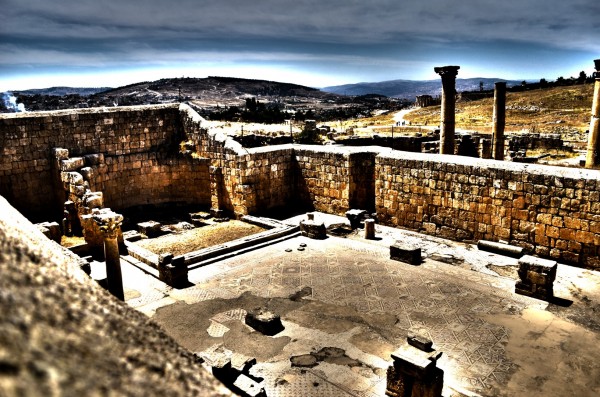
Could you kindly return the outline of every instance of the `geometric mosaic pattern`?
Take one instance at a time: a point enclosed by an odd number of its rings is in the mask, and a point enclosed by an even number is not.
[[[192,294],[199,289],[212,296],[235,297],[248,290],[257,296],[272,297],[287,296],[308,285],[313,290],[310,298],[332,304],[352,306],[357,312],[373,314],[383,313],[395,315],[398,321],[396,326],[406,330],[418,330],[428,335],[433,341],[437,350],[445,353],[439,365],[446,371],[445,379],[458,389],[464,389],[484,395],[493,388],[502,387],[515,368],[506,358],[505,347],[508,337],[506,328],[484,321],[483,315],[519,311],[529,305],[539,305],[539,301],[513,294],[514,281],[475,272],[428,260],[418,268],[388,259],[389,249],[357,241],[336,238],[318,242],[302,238],[297,238],[242,256],[219,263],[220,271],[211,270],[209,277],[195,286],[177,293]],[[323,395],[328,395],[335,389],[339,395],[375,395],[374,389],[359,392],[345,391],[343,383],[338,383],[334,389],[322,388]],[[309,244],[304,251],[285,252],[285,248],[294,247],[301,242]],[[190,278],[202,279],[201,268],[191,271]],[[279,387],[282,396],[285,388],[290,394],[296,386]],[[217,323],[212,331],[219,332]]]

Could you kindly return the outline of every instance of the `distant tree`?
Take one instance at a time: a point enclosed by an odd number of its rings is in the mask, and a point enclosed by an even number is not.
[[[482,90],[483,92],[484,86],[484,85],[483,81],[480,81],[479,86],[480,93]]]
[[[548,86],[548,82],[545,78],[541,78],[539,82],[540,86],[540,88],[547,88]]]
[[[586,82],[587,78],[587,76],[585,72],[583,71],[581,71],[577,80],[578,85],[579,84],[582,84]]]
[[[556,85],[561,86],[565,85],[566,83],[566,79],[565,81],[564,77],[560,76],[561,77],[558,77],[556,81]]]

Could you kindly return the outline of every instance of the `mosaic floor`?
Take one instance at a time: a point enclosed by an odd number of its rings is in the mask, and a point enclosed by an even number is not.
[[[259,361],[252,369],[252,375],[262,378],[267,396],[382,396],[385,390],[385,370],[391,362],[389,353],[402,343],[409,329],[427,335],[434,343],[435,349],[444,353],[438,365],[445,371],[445,396],[482,395],[499,395],[519,368],[507,351],[511,330],[494,319],[499,315],[517,320],[524,309],[545,310],[547,303],[514,294],[514,279],[493,276],[430,260],[416,267],[389,259],[389,249],[381,244],[334,237],[319,241],[298,237],[262,249],[191,271],[189,277],[194,286],[180,290],[172,289],[132,267],[124,266],[124,278],[139,281],[127,289],[128,304],[153,317],[158,308],[184,302],[191,308],[200,302],[235,299],[246,293],[263,298],[286,298],[303,290],[303,301],[324,305],[323,321],[335,318],[351,325],[334,330],[319,324],[319,317],[312,323],[305,317],[316,314],[305,306],[282,315],[285,330],[275,337],[289,337],[288,345],[271,357]],[[243,322],[245,307],[232,307],[222,312],[212,313],[208,326],[197,330],[198,337],[221,345],[226,334]],[[362,364],[358,366],[347,366],[323,362],[312,368],[292,368],[289,357],[313,351],[326,346],[343,348],[347,355]],[[158,320],[168,332],[176,327],[175,321]],[[346,308],[345,314],[334,314],[336,308]],[[370,319],[382,319],[374,325],[369,323]]]

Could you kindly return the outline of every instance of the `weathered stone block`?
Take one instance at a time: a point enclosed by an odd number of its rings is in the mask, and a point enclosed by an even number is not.
[[[388,368],[387,375],[387,380],[386,395],[393,397],[441,397],[443,385],[443,371],[435,366],[437,361],[443,353],[434,351],[426,352],[407,346],[399,349],[392,353],[393,365]]]
[[[553,283],[556,277],[557,262],[538,258],[531,256],[524,256],[519,261],[519,265],[518,274],[521,279],[515,283],[515,292],[519,294],[530,296],[545,300],[550,300],[553,296]]]
[[[354,229],[360,227],[360,223],[368,216],[368,212],[365,210],[356,209],[347,210],[345,214],[346,216],[350,222],[351,227]]]
[[[44,222],[36,224],[36,225],[41,232],[48,238],[60,244],[62,235],[60,227],[58,223],[54,222]]]
[[[69,157],[69,151],[68,149],[60,148],[53,148],[52,150],[52,154],[55,159],[60,160],[68,159]]]
[[[396,242],[396,243],[390,246],[390,257],[391,259],[411,264],[412,265],[419,265],[421,262],[421,248],[408,244],[400,242]]]
[[[103,193],[101,192],[89,192],[89,191],[84,194],[83,201],[83,205],[91,210],[91,209],[104,207],[103,200]]]
[[[245,323],[257,331],[265,335],[272,336],[280,332],[284,329],[279,315],[274,313],[263,307],[258,307],[248,311],[245,317]]]
[[[189,283],[188,276],[188,269],[183,256],[174,257],[169,253],[167,254],[163,254],[159,256],[158,270],[159,272],[159,279],[169,285],[176,288],[183,288]]]
[[[137,224],[138,231],[142,234],[143,234],[150,238],[155,237],[161,234],[161,227],[162,225],[158,222],[152,221],[148,221],[146,222],[142,222]]]
[[[103,164],[104,164],[105,160],[104,159],[104,154],[100,153],[96,154],[89,154],[84,156],[84,160],[86,165],[89,166],[97,166]]]
[[[60,170],[66,172],[79,170],[80,168],[84,167],[85,164],[83,158],[79,157],[75,157],[77,158],[72,158],[68,159],[60,160]]]
[[[308,219],[300,221],[300,230],[302,235],[314,239],[326,239],[326,228],[324,222],[315,221],[313,217],[313,219]]]
[[[80,185],[84,182],[83,178],[81,174],[77,172],[61,172],[61,180],[63,183],[67,183],[73,185]]]

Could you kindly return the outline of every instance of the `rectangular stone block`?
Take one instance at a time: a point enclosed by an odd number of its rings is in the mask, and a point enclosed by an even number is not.
[[[515,283],[515,291],[516,293],[541,299],[548,300],[553,297],[553,283],[556,276],[557,262],[538,258],[532,256],[526,255],[519,260],[519,266],[518,273],[520,280]]]
[[[412,265],[419,265],[421,262],[421,248],[412,245],[399,242],[397,242],[390,246],[390,257],[391,259],[411,264]]]
[[[60,170],[64,172],[75,171],[81,168],[85,165],[83,158],[79,157],[75,157],[75,158],[60,160]]]

